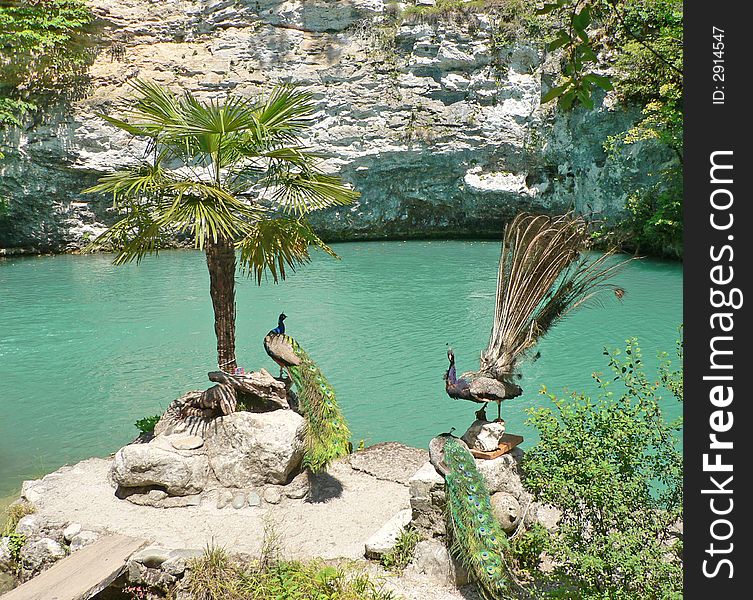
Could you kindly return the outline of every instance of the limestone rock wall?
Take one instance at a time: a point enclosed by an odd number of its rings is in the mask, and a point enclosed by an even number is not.
[[[112,128],[96,113],[117,113],[131,92],[127,82],[137,76],[214,99],[227,93],[256,94],[281,81],[303,85],[313,93],[319,109],[308,143],[327,156],[327,167],[354,184],[363,193],[357,205],[316,215],[313,221],[328,239],[499,236],[504,222],[521,208],[563,210],[572,207],[613,220],[620,216],[628,190],[646,181],[670,157],[660,149],[640,145],[617,157],[608,157],[602,146],[607,136],[625,130],[637,117],[640,110],[614,106],[609,97],[596,110],[559,114],[539,99],[552,79],[556,60],[530,44],[500,41],[494,17],[482,14],[457,22],[422,23],[416,20],[390,26],[383,0],[90,0],[101,22],[104,44],[91,70],[92,84],[87,98],[22,131],[0,132],[4,159],[0,164],[0,193],[10,206],[0,218],[0,247],[30,247],[37,250],[73,250],[113,219],[106,199],[81,196],[80,191],[103,173],[139,160],[145,147]]]

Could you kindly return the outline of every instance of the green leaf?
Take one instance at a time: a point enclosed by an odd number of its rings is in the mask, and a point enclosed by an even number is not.
[[[570,81],[560,86],[555,87],[549,90],[542,98],[541,102],[544,104],[554,99],[559,97],[572,85]]]
[[[572,18],[572,24],[575,29],[583,30],[591,24],[590,6],[586,6]]]
[[[571,88],[560,96],[558,102],[560,107],[566,110],[571,108],[575,99],[576,95],[575,90]]]
[[[606,91],[610,91],[614,89],[614,87],[609,77],[604,76],[593,73],[590,73],[584,77],[584,80],[590,81]]]
[[[577,96],[579,100],[584,107],[591,110],[594,106],[594,102],[591,94],[589,90],[580,87],[577,91]]]
[[[571,42],[570,36],[564,31],[560,31],[557,36],[554,40],[550,41],[547,47],[549,51],[553,51]]]
[[[545,3],[543,7],[539,9],[537,9],[536,14],[539,15],[544,15],[549,13],[558,8],[559,8],[559,5],[555,3]]]
[[[239,241],[237,245],[241,252],[240,265],[245,272],[254,278],[257,284],[261,284],[265,274],[270,274],[275,284],[287,277],[287,270],[295,271],[297,267],[310,261],[309,247],[313,246],[322,250],[331,256],[337,258],[336,254],[317,236],[306,219],[278,218],[261,220],[249,229],[244,238]]]

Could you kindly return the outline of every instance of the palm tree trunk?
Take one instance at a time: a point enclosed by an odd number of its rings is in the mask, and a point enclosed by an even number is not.
[[[236,315],[235,298],[235,280],[236,258],[232,240],[221,239],[215,242],[209,239],[205,248],[210,279],[210,291],[214,312],[217,343],[218,365],[221,370],[233,373],[237,365],[235,355],[235,319]]]

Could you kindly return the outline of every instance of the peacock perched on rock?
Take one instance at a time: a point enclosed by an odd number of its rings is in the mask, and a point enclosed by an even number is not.
[[[286,369],[296,387],[299,403],[299,409],[306,420],[305,449],[303,465],[315,473],[325,470],[332,461],[349,453],[350,447],[350,431],[337,402],[334,390],[316,364],[296,340],[285,334],[284,322],[286,316],[283,312],[279,317],[277,327],[269,332],[264,339],[264,348],[268,355],[280,366],[281,372]]]
[[[611,251],[595,257],[587,255],[591,238],[586,222],[570,213],[554,217],[520,213],[505,227],[498,272],[494,320],[488,347],[482,352],[479,371],[464,373],[459,379],[455,374],[454,354],[448,352],[450,367],[445,375],[446,391],[450,397],[480,402],[494,401],[500,404],[503,400],[519,396],[523,390],[514,382],[519,376],[519,364],[542,337],[560,320],[606,291],[612,291],[619,300],[624,296],[624,290],[607,282],[631,259],[614,262],[610,261]]]
[[[457,376],[454,351],[450,348],[447,353],[449,366],[444,376],[446,393],[452,398],[468,400],[485,405],[477,412],[477,417],[486,420],[485,408],[488,402],[493,401],[498,404],[498,419],[501,419],[500,408],[502,400],[518,397],[522,392],[521,388],[514,383],[507,381],[501,381],[478,374],[471,379],[464,374],[463,378]]]
[[[489,492],[482,476],[477,469],[475,461],[463,442],[450,435],[444,435],[443,463],[442,470],[445,476],[446,504],[450,552],[465,568],[479,587],[484,597],[489,600],[501,600],[509,589],[511,579],[505,560],[505,553],[509,546],[507,535],[493,514]]]

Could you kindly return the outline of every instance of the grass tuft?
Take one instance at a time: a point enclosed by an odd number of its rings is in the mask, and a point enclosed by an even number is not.
[[[356,565],[350,564],[329,564],[318,560],[306,562],[282,560],[278,557],[275,542],[267,542],[267,552],[259,560],[248,563],[234,557],[222,548],[208,547],[203,556],[190,562],[184,582],[184,589],[196,600],[399,600],[392,591],[386,590],[382,584]]]
[[[382,556],[380,561],[383,566],[388,570],[398,574],[402,573],[407,566],[414,559],[416,545],[422,540],[422,536],[411,527],[406,527],[400,532],[395,545],[391,550]]]
[[[24,517],[37,511],[34,505],[28,502],[14,502],[5,510],[5,521],[2,528],[0,531],[0,537],[8,536],[14,533],[18,522]]]

